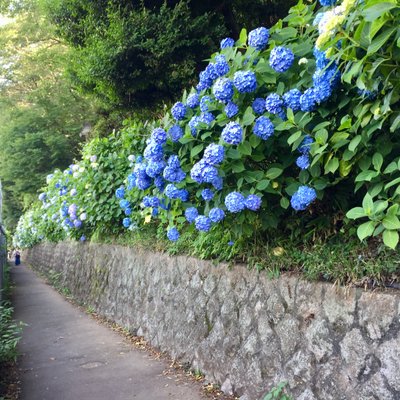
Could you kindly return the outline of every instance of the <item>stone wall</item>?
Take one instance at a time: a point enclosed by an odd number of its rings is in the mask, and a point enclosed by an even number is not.
[[[244,400],[261,399],[270,388],[282,381],[289,381],[291,395],[298,400],[374,400],[400,400],[400,296],[397,292],[381,291],[344,290],[328,284],[306,282],[295,276],[287,275],[275,280],[269,280],[265,273],[257,273],[238,266],[233,269],[188,257],[174,257],[142,250],[115,246],[73,243],[40,244],[24,254],[25,260],[37,269],[47,273],[52,269],[62,273],[63,281],[78,301],[94,308],[101,314],[143,336],[153,345],[204,373],[209,381],[221,384],[225,392],[234,392]]]

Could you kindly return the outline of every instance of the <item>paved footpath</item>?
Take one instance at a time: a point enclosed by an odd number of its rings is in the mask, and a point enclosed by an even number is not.
[[[13,299],[15,310],[15,318],[29,325],[24,328],[22,339],[19,345],[19,350],[22,354],[19,365],[22,384],[22,393],[21,400],[129,400],[200,400],[204,398],[198,385],[192,382],[178,383],[162,374],[167,364],[153,359],[147,353],[136,349],[121,336],[97,322],[66,301],[62,296],[36,276],[32,271],[23,264],[12,268],[12,278],[16,286],[13,291]]]

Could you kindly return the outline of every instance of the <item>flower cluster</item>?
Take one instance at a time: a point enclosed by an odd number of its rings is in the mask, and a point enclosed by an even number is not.
[[[317,195],[315,189],[312,188],[307,186],[300,186],[296,192],[293,195],[290,201],[292,207],[297,211],[301,211],[307,209],[310,204],[316,199]]]

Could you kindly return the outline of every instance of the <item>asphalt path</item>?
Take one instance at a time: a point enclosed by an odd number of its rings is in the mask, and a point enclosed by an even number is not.
[[[26,323],[19,346],[20,356],[19,365],[22,390],[21,400],[182,400],[200,400],[204,398],[199,385],[190,381],[176,382],[177,380],[162,373],[168,365],[143,351],[137,349],[120,335],[95,320],[64,299],[61,295],[39,278],[26,266],[26,265],[22,264],[12,268],[11,274],[15,287],[13,291],[13,303],[15,310],[15,319]]]

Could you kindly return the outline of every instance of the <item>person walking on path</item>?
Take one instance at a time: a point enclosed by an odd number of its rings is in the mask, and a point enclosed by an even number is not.
[[[179,383],[163,374],[166,365],[161,361],[152,359],[150,355],[135,348],[122,337],[105,326],[100,324],[65,300],[62,296],[38,278],[22,263],[21,268],[12,268],[12,278],[16,287],[13,292],[13,300],[15,311],[15,318],[27,324],[18,347],[21,354],[19,364],[21,384],[21,400],[173,400],[201,400],[205,398],[199,385],[194,382],[187,381]]]
[[[20,265],[21,261],[20,257],[21,257],[20,253],[17,249],[15,252],[15,265]]]

